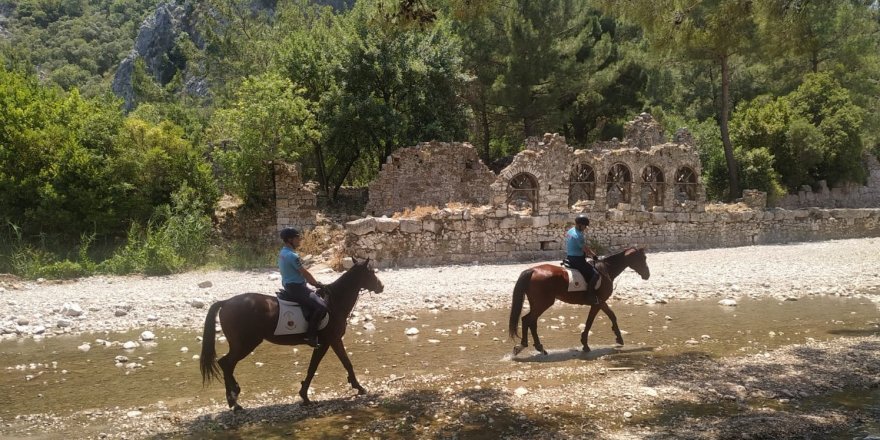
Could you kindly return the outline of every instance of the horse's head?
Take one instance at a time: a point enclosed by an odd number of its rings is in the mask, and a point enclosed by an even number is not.
[[[360,261],[353,257],[352,258],[354,265],[349,271],[352,272],[355,277],[357,285],[362,289],[365,289],[377,293],[382,293],[384,287],[382,283],[378,278],[375,271],[370,265],[371,259],[361,260]]]
[[[627,266],[631,268],[641,276],[643,280],[648,280],[650,276],[650,271],[647,265],[645,250],[644,248],[630,248],[625,251]]]

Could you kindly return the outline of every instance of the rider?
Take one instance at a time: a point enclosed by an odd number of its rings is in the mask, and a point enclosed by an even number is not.
[[[309,271],[303,267],[301,259],[295,251],[302,239],[300,232],[293,228],[288,227],[281,230],[279,235],[284,244],[279,254],[278,263],[284,292],[279,297],[284,300],[297,302],[304,308],[303,312],[312,311],[307,317],[308,323],[306,341],[310,346],[315,347],[319,345],[317,334],[318,328],[327,311],[326,302],[306,282],[321,289],[326,286],[322,283],[317,281]]]
[[[567,259],[572,267],[579,270],[587,281],[587,295],[595,290],[595,284],[599,279],[599,275],[595,268],[587,263],[586,256],[589,256],[595,260],[598,256],[588,247],[585,234],[585,230],[589,224],[589,220],[586,214],[579,214],[575,219],[575,226],[570,229],[566,232],[566,241]]]

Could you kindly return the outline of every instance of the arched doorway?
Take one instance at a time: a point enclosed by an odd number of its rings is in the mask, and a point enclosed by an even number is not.
[[[507,203],[508,210],[515,210],[520,211],[526,209],[531,209],[533,213],[537,213],[538,201],[538,183],[536,178],[528,173],[519,173],[512,178],[509,182],[507,190]]]
[[[643,207],[649,208],[655,206],[663,206],[664,202],[665,184],[663,173],[661,169],[653,165],[649,165],[642,171],[642,185],[640,193],[640,202]]]
[[[696,201],[697,197],[698,181],[696,173],[690,167],[682,166],[676,172],[674,183],[674,194],[675,200],[679,202],[690,201]]]
[[[594,170],[590,165],[582,163],[575,165],[570,177],[569,206],[579,201],[586,200],[595,200],[596,178]]]
[[[632,197],[632,175],[628,167],[622,163],[618,163],[613,165],[606,175],[606,198],[608,208],[614,208],[620,203],[631,203]]]

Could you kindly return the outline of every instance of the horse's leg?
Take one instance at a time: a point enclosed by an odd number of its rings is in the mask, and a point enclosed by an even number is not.
[[[538,318],[550,305],[538,304],[536,308],[534,303],[532,305],[530,300],[530,305],[531,309],[528,315],[532,315],[530,318],[529,326],[534,342],[534,348],[542,354],[546,355],[548,354],[541,343],[538,336],[537,329]]]
[[[360,385],[355,376],[352,364],[345,350],[345,348],[341,338],[329,343],[334,352],[341,362],[348,374],[348,381],[354,389],[357,389],[359,395],[366,394],[366,390]]]
[[[612,325],[612,329],[616,337],[616,343],[619,345],[624,345],[624,341],[620,330],[617,321],[616,316],[607,303],[608,302],[602,302],[600,305],[602,311],[608,316],[611,321]]]
[[[589,352],[590,350],[588,343],[589,332],[593,324],[594,320],[600,309],[600,308],[595,305],[591,305],[590,308],[587,319],[585,323],[585,327],[581,335],[581,342],[583,346],[583,352]]]
[[[217,361],[223,372],[226,391],[226,396],[229,407],[237,411],[243,408],[236,402],[240,393],[240,387],[234,377],[234,370],[238,362],[250,353],[262,342],[262,338],[258,337],[244,341],[240,341],[239,338],[231,338],[227,334],[227,339],[230,349],[228,353]]]
[[[530,322],[529,318],[531,314],[531,311],[521,318],[522,330],[522,337],[521,341],[519,345],[514,347],[513,355],[518,355],[524,348],[528,347],[528,338],[529,330],[528,323]]]
[[[299,392],[300,397],[303,399],[303,404],[306,405],[311,403],[308,397],[308,390],[312,381],[318,366],[328,349],[328,344],[322,344],[313,350],[306,378],[301,383],[301,388]]]

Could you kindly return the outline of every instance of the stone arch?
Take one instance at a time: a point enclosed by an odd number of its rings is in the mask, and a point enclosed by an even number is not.
[[[625,164],[621,162],[617,162],[612,165],[606,175],[606,199],[608,208],[614,208],[620,203],[631,203],[632,197],[632,174],[629,167]]]
[[[652,165],[647,165],[643,170],[641,176],[640,201],[642,206],[648,208],[656,206],[664,206],[665,182],[663,171],[659,167]]]
[[[674,181],[674,194],[675,200],[679,202],[690,201],[696,201],[698,196],[698,177],[694,169],[688,166],[681,166],[676,171]]]
[[[569,184],[569,198],[568,203],[570,205],[582,200],[595,200],[596,186],[596,174],[594,169],[589,163],[576,163],[573,167],[570,175]]]
[[[520,210],[530,208],[534,214],[538,209],[539,181],[532,173],[526,172],[520,172],[513,175],[508,182],[507,191],[506,206],[510,209],[511,207],[516,210]]]

